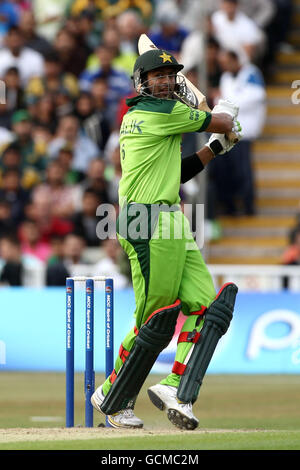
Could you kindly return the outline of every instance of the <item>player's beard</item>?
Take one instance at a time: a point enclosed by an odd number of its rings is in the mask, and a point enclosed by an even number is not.
[[[176,78],[174,81],[174,75],[164,77],[167,79],[164,83],[158,83],[158,79],[152,79],[143,83],[143,85],[145,92],[143,93],[154,97],[160,99],[174,99],[174,93],[176,86]]]

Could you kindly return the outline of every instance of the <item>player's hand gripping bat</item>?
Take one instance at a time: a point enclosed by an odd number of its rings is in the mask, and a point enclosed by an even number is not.
[[[193,108],[208,112],[212,112],[207,103],[205,95],[200,92],[195,85],[194,85],[179,71],[176,75],[183,77],[186,84],[186,88],[184,96],[178,95],[179,99],[189,106]],[[142,34],[139,39],[138,44],[138,50],[140,55],[152,49],[158,49],[155,45],[149,38],[146,34]],[[231,142],[236,143],[239,139],[237,135],[233,131],[226,135]]]

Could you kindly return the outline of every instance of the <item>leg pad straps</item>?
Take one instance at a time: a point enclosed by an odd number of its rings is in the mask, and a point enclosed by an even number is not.
[[[152,367],[161,351],[167,347],[174,334],[177,320],[181,307],[181,303],[179,299],[173,304],[155,311],[150,316],[140,329],[136,337],[135,342],[129,354],[124,357],[124,362],[114,379],[113,383],[101,406],[102,412],[107,415],[113,414],[119,411],[133,406],[140,390]]]
[[[212,357],[220,337],[225,334],[230,324],[233,314],[235,300],[238,290],[237,286],[231,282],[222,287],[215,299],[206,311],[204,323],[197,341],[193,346],[193,350],[188,360],[187,364],[174,364],[173,372],[182,375],[177,393],[177,398],[184,403],[195,402],[198,396],[202,381]]]

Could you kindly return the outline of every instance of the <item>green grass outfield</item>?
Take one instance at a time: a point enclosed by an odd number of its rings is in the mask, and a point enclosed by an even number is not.
[[[135,408],[137,414],[144,422],[144,430],[120,430],[97,427],[105,421],[100,414],[94,412],[94,428],[88,429],[84,427],[84,409],[83,374],[76,374],[75,401],[75,428],[69,429],[64,428],[65,412],[65,374],[43,373],[21,373],[0,371],[0,402],[1,406],[0,419],[0,450],[136,450],[140,449],[173,450],[181,451],[188,450],[300,450],[300,410],[299,403],[300,375],[248,375],[206,375],[198,400],[194,407],[194,411],[200,422],[199,429],[190,432],[178,430],[168,421],[165,413],[158,410],[150,402],[146,393],[147,387],[157,382],[161,377],[151,374],[142,389]],[[103,377],[99,375],[96,379],[96,387],[102,382]]]

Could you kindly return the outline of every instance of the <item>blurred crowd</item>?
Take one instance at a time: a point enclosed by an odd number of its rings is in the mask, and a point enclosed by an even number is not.
[[[251,144],[261,134],[265,117],[265,83],[269,78],[276,52],[287,47],[286,38],[292,12],[292,2],[288,0],[212,0],[208,2],[197,0],[122,0],[111,2],[107,0],[0,0],[0,271],[0,282],[21,286],[23,265],[46,265],[46,285],[63,285],[71,265],[87,262],[94,267],[96,274],[112,274],[123,287],[130,281],[129,269],[115,239],[102,241],[96,235],[97,222],[96,209],[102,203],[113,204],[118,212],[118,184],[121,174],[118,134],[122,118],[127,109],[125,98],[135,95],[131,78],[132,68],[138,54],[137,43],[141,33],[146,32],[157,46],[174,54],[185,66],[184,73],[197,85],[201,82],[200,69],[207,75],[207,98],[211,108],[222,97],[238,101],[244,138],[231,152],[227,160],[216,159],[208,170],[208,194],[207,219],[214,219],[219,213],[236,214],[255,214],[251,152]],[[183,137],[183,156],[196,151],[197,143],[195,135]],[[189,200],[195,193],[192,182],[182,189],[182,200]]]
[[[284,251],[283,255],[281,260],[283,265],[300,265],[300,214],[299,212],[296,222],[290,231],[289,236],[288,245]]]

